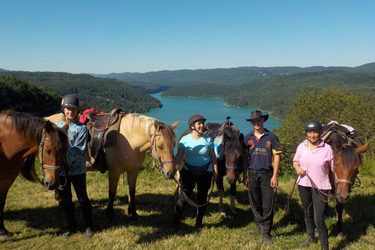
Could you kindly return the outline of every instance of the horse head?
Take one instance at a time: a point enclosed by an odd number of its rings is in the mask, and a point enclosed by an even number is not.
[[[241,143],[243,139],[243,134],[240,134],[238,129],[233,126],[231,126],[223,129],[222,133],[224,142],[224,149],[223,153],[225,161],[227,177],[228,183],[231,184],[235,183],[243,168],[242,164],[244,161],[244,151]]]
[[[69,122],[67,121],[62,129],[60,129],[54,126],[47,120],[43,129],[41,141],[39,145],[39,158],[41,165],[42,177],[41,184],[48,190],[54,189],[58,186],[59,182],[59,176],[65,155],[68,149],[68,138],[66,133],[69,126]]]
[[[164,177],[168,180],[173,178],[176,171],[174,164],[174,149],[176,142],[176,138],[173,130],[177,127],[180,122],[178,121],[170,126],[160,122],[158,128],[155,130],[152,138],[151,147],[152,154],[154,158],[158,163]]]
[[[335,164],[334,169],[335,182],[336,198],[340,203],[344,203],[349,197],[350,192],[354,182],[354,180],[357,175],[359,167],[361,163],[360,154],[364,152],[368,148],[369,143],[366,144],[358,148],[354,148],[353,146],[348,143],[342,143],[341,141],[337,141],[335,145],[334,152],[334,160]]]

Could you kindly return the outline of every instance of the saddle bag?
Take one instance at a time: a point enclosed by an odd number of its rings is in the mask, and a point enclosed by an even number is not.
[[[188,169],[190,173],[194,176],[201,176],[206,175],[208,169],[211,163],[212,162],[210,162],[203,166],[194,166],[190,165],[185,162],[185,165]]]

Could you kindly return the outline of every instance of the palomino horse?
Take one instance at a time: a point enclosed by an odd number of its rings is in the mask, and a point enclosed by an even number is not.
[[[222,136],[223,140],[222,145],[223,145],[222,156],[218,158],[218,178],[216,182],[218,190],[219,196],[219,208],[221,213],[225,214],[223,202],[224,188],[223,181],[223,177],[227,174],[227,180],[231,187],[230,191],[231,199],[230,204],[232,216],[237,214],[235,207],[236,182],[242,172],[243,166],[245,164],[245,153],[241,143],[243,139],[243,136],[235,126],[229,121],[230,117],[227,117],[227,121],[223,124],[215,123],[207,123],[205,129],[204,134],[208,135],[214,140],[216,136]],[[180,136],[178,142],[182,137],[191,132],[190,129],[186,129]],[[179,187],[178,186],[175,192],[175,197],[178,197]],[[179,163],[183,165],[183,162]]]
[[[4,226],[4,218],[3,211],[7,194],[9,189],[20,172],[28,181],[37,181],[38,178],[34,168],[35,158],[37,154],[41,163],[42,180],[41,183],[46,189],[51,190],[57,187],[62,163],[68,148],[68,141],[66,133],[63,130],[53,126],[50,122],[26,113],[10,112],[4,112],[0,114],[0,210],[0,239],[5,239],[11,237]],[[63,129],[67,130],[69,125],[66,124]]]
[[[323,139],[332,147],[334,155],[334,172],[330,174],[330,179],[336,199],[336,212],[338,220],[336,226],[339,238],[343,236],[342,229],[342,217],[344,204],[349,197],[351,189],[357,176],[359,167],[361,163],[361,159],[360,154],[366,150],[369,144],[361,145],[349,136],[344,127],[337,125],[327,127],[323,133]]]
[[[175,173],[173,149],[174,149],[176,138],[173,130],[174,130],[180,122],[177,122],[170,126],[160,122],[153,118],[142,115],[134,114],[127,114],[122,117],[118,133],[114,145],[105,148],[105,157],[108,167],[109,189],[109,200],[106,212],[109,219],[114,217],[113,203],[117,192],[118,182],[121,174],[127,171],[127,179],[129,187],[129,203],[128,212],[134,218],[138,218],[135,206],[135,200],[136,182],[139,171],[146,155],[146,151],[151,149],[154,158],[158,163],[162,173],[166,179],[172,179]]]
[[[136,182],[139,171],[146,155],[146,151],[151,149],[152,155],[157,162],[162,173],[166,179],[173,179],[175,172],[173,151],[176,140],[174,130],[180,122],[177,122],[170,126],[160,122],[153,118],[147,116],[135,114],[126,114],[121,118],[119,130],[116,136],[115,144],[105,148],[105,157],[108,169],[109,189],[109,200],[106,211],[107,216],[111,219],[114,217],[113,205],[117,192],[118,181],[122,173],[127,172],[127,178],[129,189],[129,203],[128,212],[134,218],[138,218],[135,206],[135,200]],[[44,118],[48,120],[59,123],[63,117],[61,113]],[[93,159],[87,158],[87,164],[88,170],[97,170],[92,167],[94,163]]]

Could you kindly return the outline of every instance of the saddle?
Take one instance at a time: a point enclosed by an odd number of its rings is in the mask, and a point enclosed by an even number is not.
[[[355,148],[357,148],[363,145],[364,145],[360,138],[343,126],[340,125],[336,123],[332,123],[323,127],[323,132],[321,136],[321,139],[330,145],[331,141],[329,138],[332,133],[336,133],[343,137],[345,139]]]
[[[88,120],[87,127],[90,136],[88,144],[88,149],[89,155],[94,161],[93,167],[99,169],[103,174],[107,169],[107,163],[105,157],[105,152],[106,148],[115,145],[120,123],[122,116],[126,114],[119,108],[115,108],[109,113],[102,113],[94,111],[90,112],[85,115]]]

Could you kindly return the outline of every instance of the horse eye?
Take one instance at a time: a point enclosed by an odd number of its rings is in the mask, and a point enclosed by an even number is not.
[[[163,147],[159,146],[156,147],[159,148],[161,150],[163,150]]]
[[[44,151],[46,154],[50,154],[50,151],[48,150],[44,149]]]

